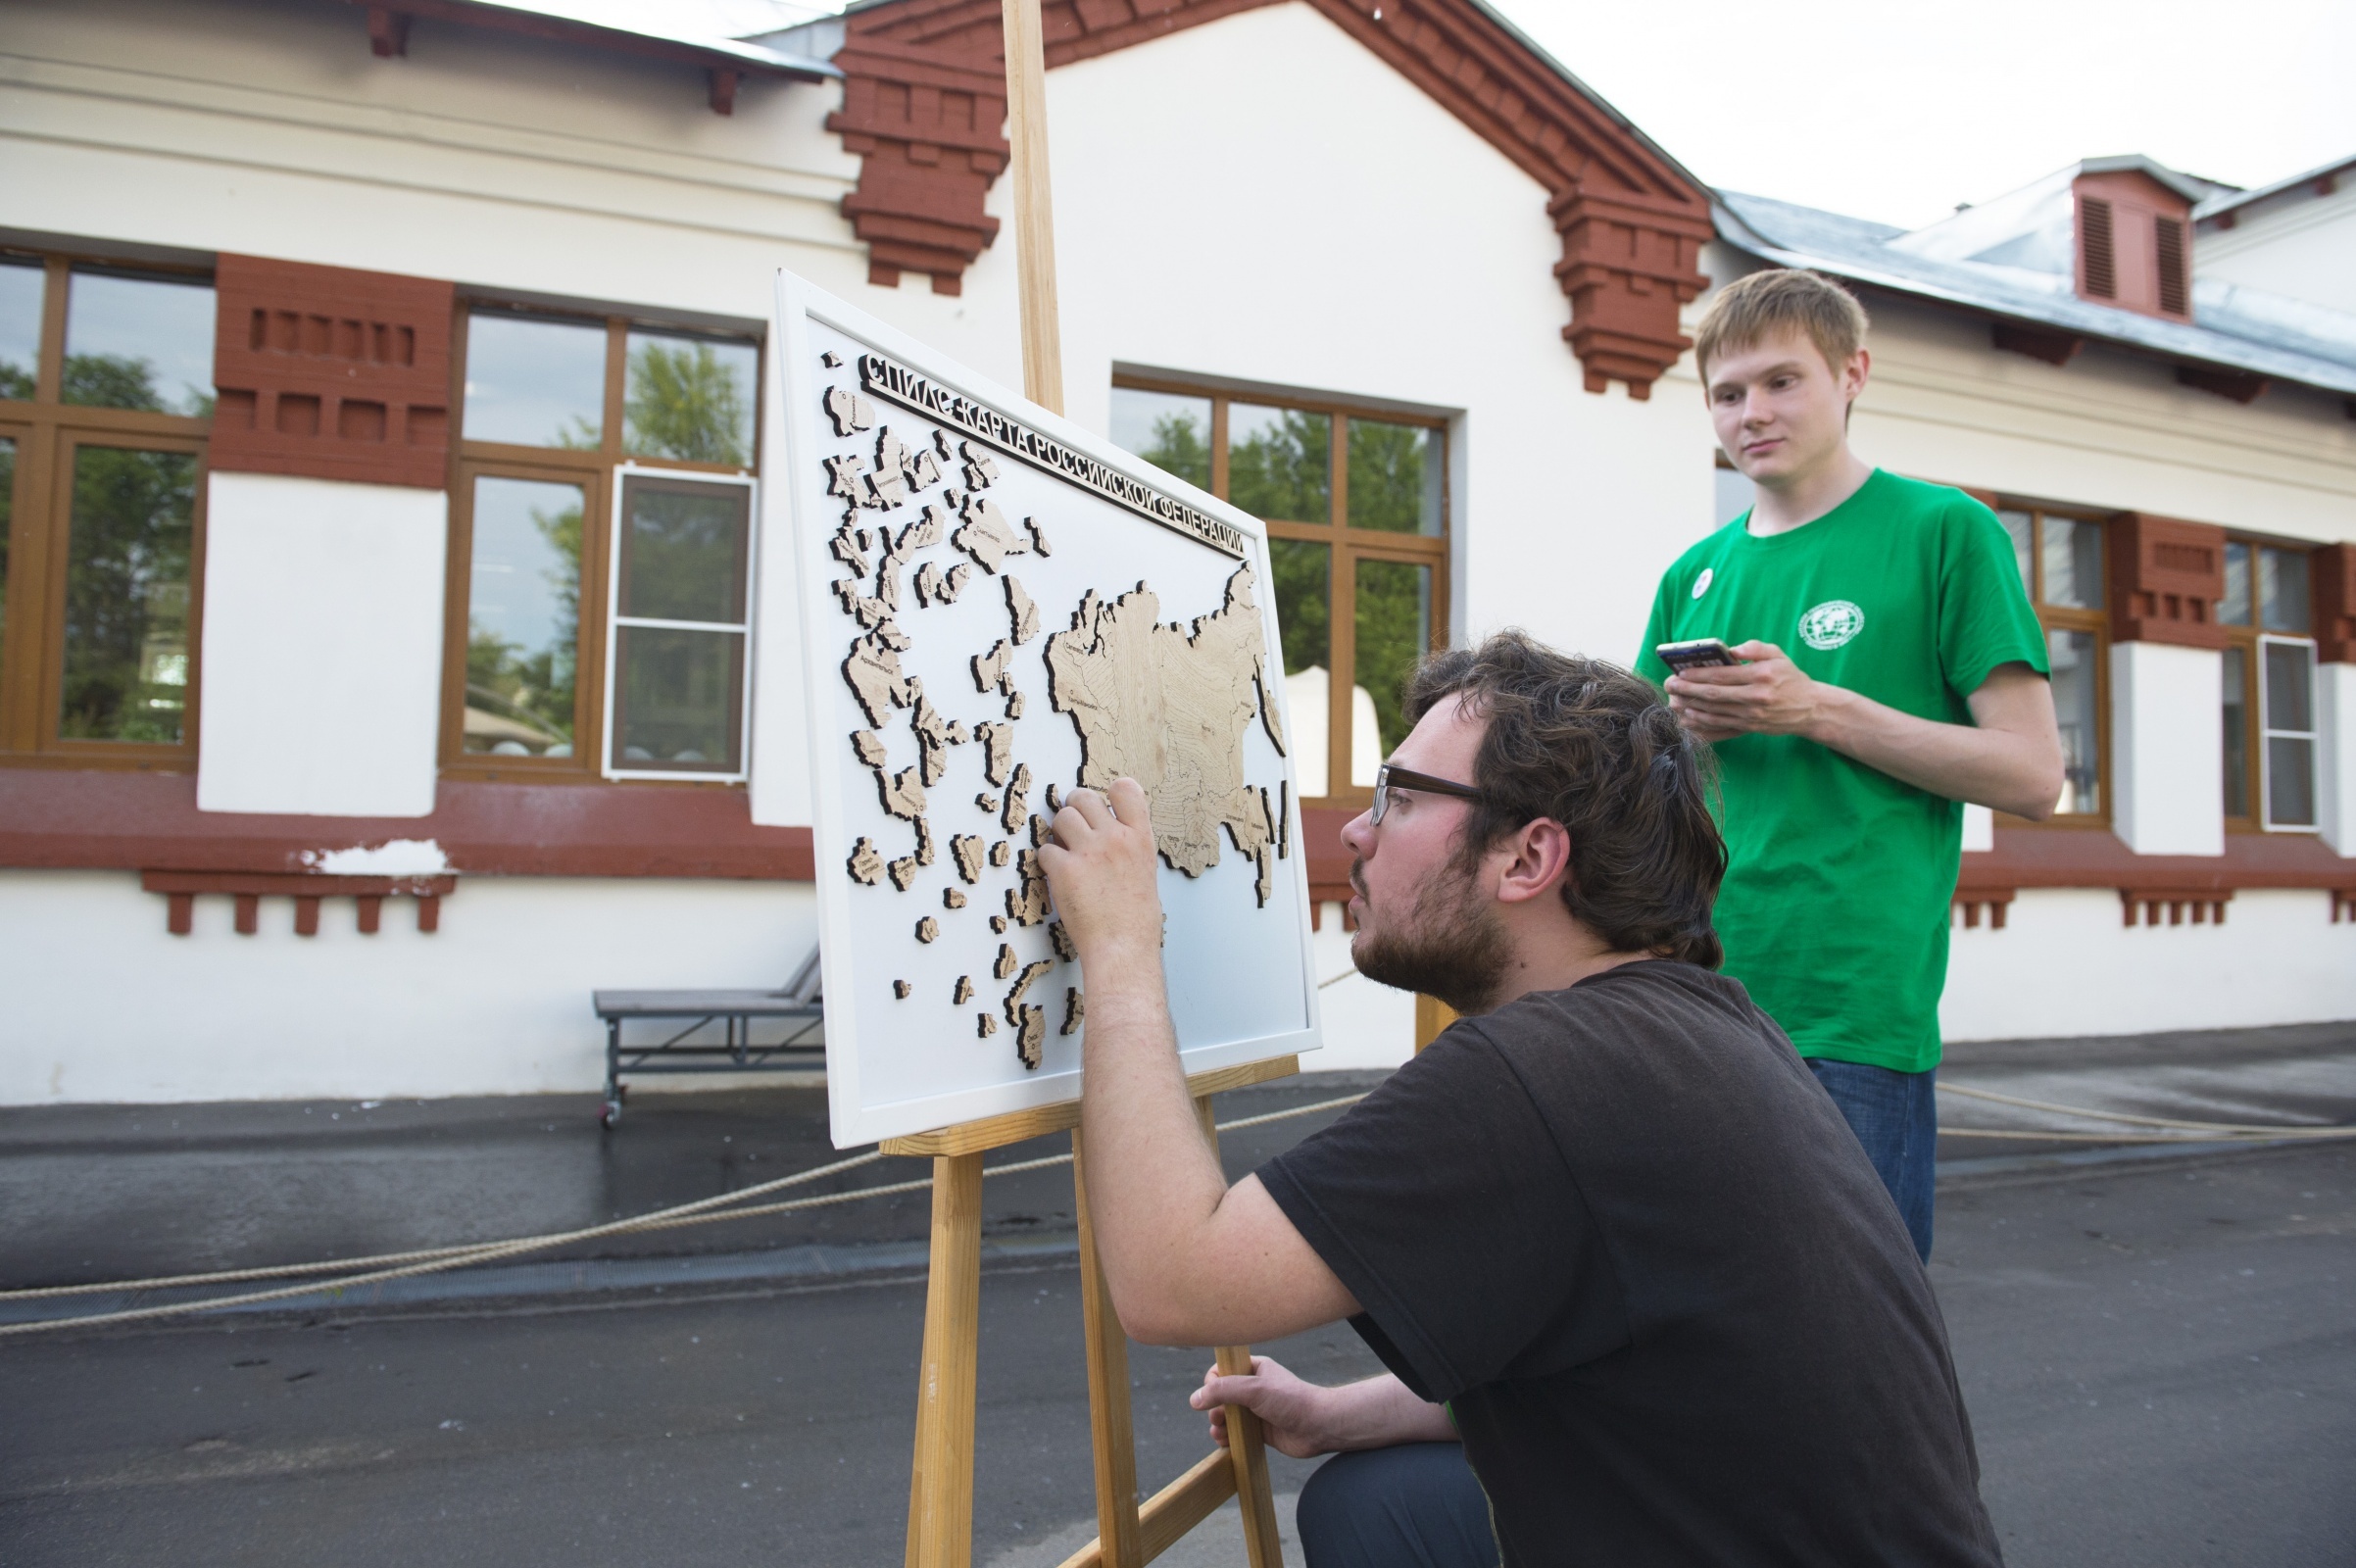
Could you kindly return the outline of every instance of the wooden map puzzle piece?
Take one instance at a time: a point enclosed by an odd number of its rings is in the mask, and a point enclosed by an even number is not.
[[[929,944],[936,940],[939,933],[939,924],[935,917],[928,915],[919,919],[914,930],[915,939],[921,944]]]
[[[986,1039],[997,1033],[997,1019],[989,1012],[985,1011],[977,1014],[977,1036]]]
[[[1013,644],[1002,638],[986,653],[973,656],[970,661],[970,667],[977,691],[986,694],[994,690],[1010,693],[1012,688],[1009,666],[1013,657]]]
[[[1003,868],[1008,864],[1011,857],[1010,846],[1005,841],[1001,840],[993,843],[990,848],[988,857],[990,865]]]
[[[1024,1003],[1015,1011],[1017,1056],[1026,1069],[1036,1069],[1042,1062],[1046,1021],[1045,1008]]]
[[[863,836],[858,839],[847,862],[848,872],[855,881],[867,886],[877,885],[884,875],[885,865],[871,839]]]
[[[846,522],[832,538],[829,545],[830,553],[861,579],[867,575],[869,568],[865,556],[859,546],[855,530]]]
[[[821,460],[829,477],[827,493],[850,501],[855,508],[869,505],[862,483],[862,462],[857,454],[826,458]]]
[[[1018,925],[1026,927],[1047,919],[1050,900],[1050,887],[1035,850],[1024,850],[1018,858],[1019,888],[1006,890],[1005,899],[1007,917]]]
[[[891,815],[912,821],[918,819],[925,808],[926,797],[917,766],[911,766],[895,775],[887,775],[883,769],[877,769],[875,773],[884,809]]]
[[[1017,965],[1016,957],[1010,946],[1001,943],[993,970],[994,976],[999,979],[1006,979],[1015,972]]]
[[[1043,558],[1052,557],[1052,550],[1043,528],[1036,517],[1027,516],[1023,518],[1023,526],[1030,539],[1033,550]]]
[[[975,994],[975,989],[969,976],[959,974],[953,989],[953,1004],[961,1005],[970,1001]]]
[[[1033,779],[1028,763],[1021,763],[1016,766],[1012,779],[1006,786],[1006,797],[1001,818],[1002,825],[1009,833],[1015,832],[1022,826],[1028,813],[1027,797]]]
[[[964,477],[968,488],[977,489],[994,482],[999,475],[997,463],[987,450],[971,440],[964,440],[959,443],[958,449],[963,459]]]
[[[919,865],[929,867],[936,862],[936,853],[928,821],[921,815],[914,819],[916,842],[914,856]]]
[[[908,640],[888,621],[854,642],[842,671],[870,725],[881,729],[892,709],[909,707],[913,695],[910,683],[902,670],[897,655],[910,646]]]
[[[847,387],[831,386],[826,389],[823,399],[825,410],[833,423],[838,437],[845,437],[873,426],[875,415],[873,403]]]
[[[1053,949],[1063,961],[1076,961],[1079,956],[1074,942],[1062,922],[1055,921],[1049,924],[1048,933]]]
[[[851,742],[856,756],[862,764],[871,768],[880,768],[886,765],[888,759],[886,747],[880,735],[871,730],[859,730],[852,733]]]
[[[954,603],[973,574],[973,566],[963,563],[959,563],[949,568],[944,581],[945,593],[942,603]]]
[[[1009,573],[1003,581],[1009,613],[1012,644],[1019,647],[1037,635],[1039,627],[1039,613],[1037,606],[1017,579]]]
[[[987,782],[1003,787],[1006,782],[1011,761],[1013,733],[1010,725],[984,721],[973,726],[974,739],[984,747],[984,771]]]
[[[1065,1015],[1059,1030],[1059,1035],[1068,1036],[1078,1031],[1084,1019],[1084,1000],[1082,992],[1077,988],[1067,988],[1065,1002]]]
[[[953,835],[950,841],[950,850],[959,877],[969,885],[978,883],[983,869],[984,842],[979,836],[963,835]]]
[[[892,615],[892,607],[882,599],[863,595],[858,579],[838,579],[833,585],[845,613],[854,616],[862,628],[872,629],[886,623]]]
[[[946,585],[937,564],[927,561],[920,565],[912,583],[920,607],[947,603]]]
[[[966,895],[960,890],[955,887],[944,888],[943,900],[945,908],[953,910],[966,906],[967,901]]]
[[[995,503],[984,497],[968,494],[960,511],[962,521],[949,541],[994,575],[1007,557],[1031,554],[1029,541],[1018,532]]]
[[[887,869],[891,880],[898,891],[905,892],[908,890],[917,875],[919,868],[913,856],[895,858],[889,864]]]
[[[897,979],[892,982],[893,991],[896,998],[900,1000],[907,1000],[911,993],[911,987],[909,982],[904,979]]]

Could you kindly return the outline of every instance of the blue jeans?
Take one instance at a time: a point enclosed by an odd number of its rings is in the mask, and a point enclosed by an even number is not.
[[[1866,1064],[1811,1057],[1806,1063],[1841,1110],[1894,1201],[1922,1260],[1927,1263],[1932,1250],[1937,1122],[1935,1069],[1912,1074]]]
[[[1334,1455],[1309,1477],[1299,1499],[1297,1521],[1307,1568],[1497,1568],[1499,1559],[1486,1495],[1457,1443],[1418,1443]]]

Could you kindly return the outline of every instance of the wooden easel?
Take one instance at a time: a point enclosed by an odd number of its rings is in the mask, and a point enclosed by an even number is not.
[[[887,1154],[928,1156],[934,1161],[930,1253],[906,1558],[907,1568],[970,1568],[972,1538],[983,1157],[987,1151],[1060,1131],[1071,1131],[1099,1538],[1066,1561],[1064,1568],[1142,1568],[1231,1496],[1239,1497],[1250,1568],[1281,1568],[1281,1553],[1259,1422],[1238,1406],[1227,1410],[1228,1448],[1211,1452],[1142,1505],[1138,1504],[1126,1342],[1101,1270],[1089,1214],[1077,1102],[994,1117],[881,1143]],[[1044,96],[1045,60],[1039,0],[1003,0],[1025,391],[1033,402],[1060,414],[1063,405]],[[1295,1074],[1297,1057],[1192,1075],[1187,1086],[1215,1157],[1212,1095]],[[1223,1372],[1249,1372],[1250,1348],[1238,1345],[1213,1352]]]
[[[906,1568],[968,1568],[971,1550],[983,1156],[990,1150],[1066,1129],[1072,1132],[1086,1357],[1100,1535],[1062,1568],[1142,1568],[1231,1496],[1240,1498],[1250,1568],[1280,1568],[1282,1557],[1257,1417],[1235,1406],[1227,1410],[1229,1446],[1214,1450],[1143,1504],[1138,1503],[1126,1343],[1100,1267],[1087,1207],[1085,1153],[1076,1102],[995,1117],[882,1143],[885,1153],[931,1156],[934,1170],[929,1268]],[[1211,1095],[1297,1073],[1297,1057],[1192,1075],[1187,1085],[1214,1152]],[[1249,1372],[1251,1351],[1241,1346],[1217,1348],[1214,1357],[1223,1372]]]

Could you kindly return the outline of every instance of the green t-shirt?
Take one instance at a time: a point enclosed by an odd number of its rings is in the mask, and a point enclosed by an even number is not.
[[[1960,863],[1961,807],[1798,736],[1742,735],[1716,745],[1730,864],[1714,912],[1731,973],[1782,1026],[1801,1054],[1914,1072],[1937,1066],[1940,1045],[1937,1011],[1945,974],[1951,901]],[[1636,668],[1658,683],[1669,676],[1654,645],[1702,637],[1775,643],[1807,674],[1927,720],[1971,723],[1966,698],[2000,664],[2017,661],[2048,673],[2045,638],[2024,590],[2010,538],[1991,511],[1959,491],[1876,471],[1853,496],[1826,515],[1783,535],[1751,536],[1745,514],[1690,549],[1662,578]]]

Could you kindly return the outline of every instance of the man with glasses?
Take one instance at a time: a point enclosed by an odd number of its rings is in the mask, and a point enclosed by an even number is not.
[[[1704,758],[1650,686],[1626,671],[1507,635],[1426,662],[1406,693],[1414,726],[1378,781],[1374,808],[1350,823],[1355,962],[1371,979],[1440,997],[1463,1016],[1339,1121],[1229,1187],[1195,1123],[1164,997],[1153,844],[1147,796],[1133,780],[1071,795],[1040,856],[1090,989],[1082,1111],[1092,1226],[1115,1308],[1132,1337],[1171,1346],[1260,1342],[1347,1318],[1392,1372],[1343,1389],[1310,1387],[1263,1357],[1246,1377],[1210,1375],[1192,1400],[1223,1435],[1223,1405],[1254,1409],[1282,1452],[1336,1454],[1303,1489],[1299,1521],[1309,1566],[1689,1561],[1997,1563],[1943,1328],[1920,1262],[1870,1163],[1781,1031],[1722,975],[1710,911],[1725,854],[1704,796]]]

